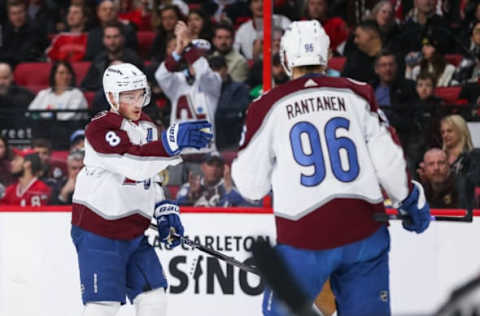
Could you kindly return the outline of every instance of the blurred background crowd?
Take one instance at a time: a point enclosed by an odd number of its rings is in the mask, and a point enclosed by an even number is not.
[[[214,123],[216,137],[212,154],[186,155],[184,164],[163,174],[168,196],[183,205],[198,206],[260,206],[263,202],[245,200],[237,191],[230,175],[230,165],[238,147],[246,111],[250,102],[263,92],[263,1],[259,0],[26,0],[5,0],[0,5],[0,198],[0,204],[35,205],[70,204],[77,174],[82,167],[83,155],[84,127],[94,115],[109,108],[103,93],[102,76],[105,69],[113,63],[130,62],[146,72],[152,91],[151,103],[143,110],[162,128],[177,120],[203,116]],[[475,148],[475,140],[480,137],[472,128],[480,117],[480,0],[272,0],[274,4],[272,23],[272,83],[275,88],[289,80],[281,65],[279,53],[281,36],[291,21],[313,19],[320,20],[331,41],[328,76],[344,76],[371,84],[378,104],[397,133],[407,158],[410,175],[423,183],[432,208],[460,208],[469,203],[479,204],[475,178],[479,178],[480,156]],[[195,61],[185,58],[179,61],[171,56],[180,44],[174,28],[184,22],[188,31],[181,36],[194,41],[201,53],[202,67],[194,66]],[[177,89],[179,81],[186,82],[182,89]]]

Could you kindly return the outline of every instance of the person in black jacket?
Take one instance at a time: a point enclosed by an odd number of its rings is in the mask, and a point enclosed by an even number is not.
[[[7,62],[14,68],[18,63],[26,61],[37,61],[41,60],[44,51],[48,44],[47,38],[44,32],[38,27],[28,21],[24,2],[19,0],[16,0],[7,2],[8,21],[4,26],[2,30],[0,46],[0,61]]]
[[[210,58],[209,63],[212,70],[218,72],[222,78],[222,82],[221,95],[218,104],[215,117],[216,137],[216,145],[219,150],[235,148],[238,146],[242,130],[245,113],[249,103],[249,89],[247,85],[243,83],[233,81],[231,77],[228,73],[227,65],[224,56],[217,55]]]
[[[17,86],[13,84],[13,78],[11,66],[6,63],[0,63],[0,135],[5,135],[10,140],[16,140],[21,139],[26,140],[31,134],[27,129],[28,127],[26,122],[25,113],[29,105],[36,95],[27,89]]]
[[[86,49],[85,60],[94,60],[99,53],[107,49],[104,44],[103,39],[104,38],[103,33],[107,24],[118,22],[118,7],[112,0],[101,0],[97,7],[97,15],[100,25],[90,30],[88,34],[87,47]],[[120,23],[125,39],[125,46],[133,50],[137,50],[138,42],[135,29],[129,24]]]
[[[143,62],[136,52],[130,49],[125,47],[125,36],[123,32],[124,30],[120,22],[110,22],[105,25],[103,32],[103,43],[106,48],[106,50],[99,53],[92,63],[81,85],[83,89],[91,91],[96,91],[102,88],[102,75],[106,69],[112,62],[116,61],[133,64],[143,71]]]
[[[372,82],[376,77],[374,69],[374,65],[376,57],[381,51],[383,46],[380,31],[376,22],[372,21],[364,21],[356,27],[354,34],[354,43],[356,47],[350,49],[348,53],[346,62],[342,74],[342,76],[365,82]]]

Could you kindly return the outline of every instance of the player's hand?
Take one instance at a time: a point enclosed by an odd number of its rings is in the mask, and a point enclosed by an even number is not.
[[[428,203],[425,197],[423,188],[420,183],[413,180],[414,188],[407,198],[400,204],[399,209],[400,212],[405,214],[406,213],[411,216],[411,220],[405,221],[404,220],[402,224],[405,229],[409,231],[414,231],[417,233],[421,233],[427,229],[430,223],[431,219],[430,212],[430,208]]]
[[[155,207],[154,216],[157,221],[158,231],[160,241],[164,242],[168,250],[177,246],[181,243],[181,239],[174,235],[180,236],[184,236],[184,229],[179,216],[179,207],[174,201],[165,200],[163,202],[157,203]]]
[[[170,156],[177,155],[185,148],[193,148],[200,149],[208,146],[213,137],[212,128],[212,124],[205,120],[200,120],[196,121],[191,121],[176,123],[172,124],[167,130],[162,133],[162,142],[166,150]]]
[[[177,53],[181,54],[185,48],[191,41],[191,35],[187,25],[183,21],[179,21],[176,25],[174,31],[174,33],[176,37],[177,44],[176,49]]]

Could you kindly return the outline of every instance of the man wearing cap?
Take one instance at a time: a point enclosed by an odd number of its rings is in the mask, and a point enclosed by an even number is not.
[[[57,205],[72,204],[72,200],[73,194],[75,187],[77,175],[84,166],[83,159],[84,161],[85,151],[77,149],[70,152],[67,158],[67,176],[64,176],[53,188],[53,192],[51,198],[51,204]]]
[[[190,31],[184,22],[180,21],[175,27],[176,47],[173,53],[167,57],[165,61],[160,65],[155,74],[155,78],[163,91],[167,96],[171,102],[172,106],[170,117],[170,124],[181,121],[196,119],[206,119],[214,126],[214,119],[218,101],[221,93],[222,80],[219,74],[213,71],[210,67],[207,60],[203,55],[209,50],[211,46],[208,41],[202,40],[193,40]],[[188,152],[182,152],[183,154],[188,153],[197,153],[214,150],[214,141],[210,146],[202,151],[192,149]],[[183,59],[189,66],[185,69],[181,68]]]
[[[84,150],[85,136],[85,132],[83,129],[79,129],[79,130],[74,131],[70,137],[70,152],[74,151],[75,150]]]
[[[206,155],[201,165],[201,173],[190,172],[189,177],[189,181],[182,186],[177,196],[177,202],[179,205],[202,206],[208,207],[219,206],[225,207],[230,206],[252,206],[252,203],[248,202],[241,196],[233,185],[233,182],[231,177],[230,168],[218,153],[212,153]]]
[[[15,155],[11,163],[11,171],[14,176],[18,177],[18,181],[7,187],[5,194],[0,200],[0,204],[9,205],[19,205],[23,207],[30,206],[44,206],[48,202],[51,190],[46,184],[37,178],[42,169],[42,163],[38,154],[32,149],[19,150],[14,148],[12,151]]]

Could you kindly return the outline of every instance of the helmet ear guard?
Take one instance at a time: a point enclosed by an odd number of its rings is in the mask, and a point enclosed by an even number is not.
[[[110,65],[105,71],[103,77],[103,89],[108,102],[114,110],[118,111],[120,93],[140,89],[144,89],[144,100],[142,108],[150,103],[151,95],[151,90],[146,77],[144,73],[135,66],[128,63]],[[108,94],[111,93],[113,97],[113,103]]]
[[[280,53],[281,63],[286,73],[290,76],[292,75],[292,70],[294,67],[316,65],[326,66],[328,61],[328,49],[330,45],[330,39],[319,22],[315,20],[311,20],[307,21],[300,21],[292,22],[282,37],[280,47]]]

